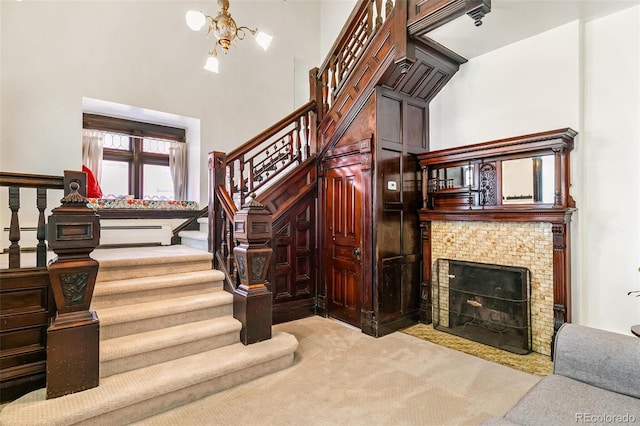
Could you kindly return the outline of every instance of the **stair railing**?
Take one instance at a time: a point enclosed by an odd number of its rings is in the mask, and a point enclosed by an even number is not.
[[[28,188],[35,188],[36,192],[36,207],[38,211],[38,220],[36,232],[36,236],[38,241],[36,248],[36,267],[42,267],[46,266],[46,253],[47,249],[45,241],[46,233],[45,209],[47,208],[47,195],[49,190],[60,190],[64,188],[64,178],[61,176],[55,176],[5,172],[0,172],[0,186],[8,187],[9,207],[11,211],[9,234],[10,245],[8,249],[9,269],[21,268],[21,250],[20,243],[21,235],[19,215],[19,211],[21,207],[21,189]]]
[[[360,0],[352,12],[343,28],[320,68],[313,69],[311,73],[312,99],[316,99],[318,119],[319,123],[333,105],[334,101],[342,89],[344,83],[357,64],[359,59],[364,52],[370,41],[394,8],[394,0],[384,0],[384,9],[382,0]]]
[[[316,132],[315,101],[309,101],[284,118],[246,142],[226,155],[226,173],[228,180],[225,185],[228,193],[238,206],[244,205],[248,196],[259,191],[275,181],[279,174],[304,161],[316,150],[315,136]]]

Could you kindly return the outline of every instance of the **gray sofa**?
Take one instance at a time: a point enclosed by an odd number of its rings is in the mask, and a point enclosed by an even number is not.
[[[502,418],[488,420],[482,425],[544,425],[577,424],[640,424],[640,338],[634,337],[567,323],[559,329],[555,341],[553,374],[542,379]]]

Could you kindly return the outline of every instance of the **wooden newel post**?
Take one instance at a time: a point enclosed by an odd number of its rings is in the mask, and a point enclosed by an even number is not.
[[[78,192],[81,183],[73,179],[69,186],[72,191],[61,200],[62,206],[54,209],[49,217],[47,233],[49,246],[58,256],[48,266],[48,271],[57,311],[47,331],[47,367],[46,390],[47,398],[52,398],[96,387],[99,383],[99,321],[95,312],[89,310],[99,265],[89,255],[99,243],[100,231],[99,218],[93,209],[86,207],[87,200]]]
[[[246,204],[234,216],[234,236],[239,244],[233,250],[236,264],[241,283],[234,291],[234,317],[242,323],[241,342],[246,345],[270,339],[272,324],[272,294],[265,285],[268,270],[272,254],[272,250],[270,246],[272,217],[270,211],[263,205],[253,200]]]

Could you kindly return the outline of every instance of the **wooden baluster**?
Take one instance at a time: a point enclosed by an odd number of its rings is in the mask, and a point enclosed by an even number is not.
[[[321,107],[322,111],[322,116],[324,117],[329,109],[329,104],[328,97],[329,99],[328,78],[328,70],[325,70],[322,74],[321,83],[322,99],[322,103]]]
[[[394,7],[393,0],[386,0],[385,9],[385,20],[390,15],[393,8]]]
[[[226,154],[221,152],[212,152],[208,154],[209,180],[209,187],[208,224],[209,228],[208,233],[208,251],[214,254],[214,267],[217,261],[215,255],[220,246],[220,241],[224,240],[220,236],[223,221],[222,216],[222,208],[216,194],[216,188],[220,186],[224,187],[226,178],[225,174],[228,169],[226,162]]]
[[[310,154],[309,128],[309,112],[301,117],[302,123],[302,133],[301,137],[303,138],[304,142],[304,158],[305,160],[309,158]]]
[[[226,237],[225,241],[226,243],[226,251],[225,249],[226,257],[226,263],[227,273],[231,276],[233,276],[234,266],[235,268],[234,261],[233,249],[235,245],[233,237],[233,224],[230,217],[225,219]]]
[[[375,0],[376,6],[376,23],[373,33],[377,32],[380,27],[381,27],[383,22],[383,18],[381,13],[382,7],[382,0]]]
[[[9,268],[20,268],[20,247],[19,243],[20,239],[20,228],[19,224],[18,211],[20,207],[20,188],[15,186],[9,186],[9,207],[11,211],[11,215],[9,235],[9,239],[11,243],[9,249]]]
[[[368,34],[370,34],[374,32],[373,19],[373,6],[375,1],[376,3],[376,0],[371,0],[368,2],[366,16],[367,24],[367,28],[366,30]]]
[[[303,162],[302,152],[302,148],[300,130],[301,132],[300,125],[300,120],[298,119],[295,123],[295,129],[293,133],[293,136],[296,149],[296,155],[299,163]]]
[[[310,70],[309,73],[310,97],[310,101],[315,101],[316,110],[320,118],[322,117],[323,105],[322,84],[321,79],[318,75],[319,69],[316,67]]]
[[[245,183],[245,162],[244,155],[241,155],[238,160],[239,172],[239,181],[238,183],[239,187],[240,201],[240,205],[243,205],[245,201],[247,190]]]
[[[330,65],[331,77],[329,87],[329,109],[333,105],[337,84],[336,78],[337,70],[336,57],[335,55],[331,57]]]
[[[248,187],[251,188],[252,192],[254,187],[255,189],[255,182],[256,174],[254,168],[254,157],[249,160],[248,168],[249,172],[248,177],[249,182],[248,183]]]
[[[45,227],[46,226],[44,213],[47,206],[47,194],[45,188],[37,188],[37,207],[39,214],[37,229],[37,236],[38,242],[36,250],[36,266],[41,267],[46,266],[46,255],[47,247],[45,241],[46,236]]]

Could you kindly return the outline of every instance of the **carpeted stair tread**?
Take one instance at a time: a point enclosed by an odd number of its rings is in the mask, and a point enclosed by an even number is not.
[[[175,314],[182,314],[191,311],[199,310],[232,303],[233,297],[231,294],[223,291],[217,291],[211,293],[150,302],[133,305],[119,306],[101,309],[98,309],[97,312],[101,327],[117,324],[143,320],[158,317],[163,317]]]
[[[97,417],[107,413],[125,409],[136,404],[134,414],[127,418],[128,422],[138,420],[156,414],[151,410],[145,411],[146,404],[153,405],[152,400],[160,399],[173,392],[188,391],[190,387],[197,388],[201,383],[219,380],[224,381],[224,377],[234,375],[234,382],[226,388],[274,371],[256,371],[254,367],[285,357],[290,357],[291,363],[298,343],[294,336],[286,333],[274,332],[272,339],[247,346],[238,343],[209,351],[111,376],[101,380],[99,387],[58,398],[45,400],[45,389],[32,392],[6,406],[0,413],[0,426],[37,425],[68,425],[93,419],[100,423]],[[254,377],[248,377],[241,372],[251,369],[254,373]]]
[[[100,262],[100,266],[97,278],[97,283],[108,281],[173,274],[185,273],[212,269],[212,254],[206,251],[180,245],[149,247],[95,250],[91,256]]]
[[[131,293],[171,287],[188,286],[197,283],[206,282],[219,283],[220,289],[222,280],[224,280],[224,274],[220,271],[212,269],[197,271],[186,273],[163,275],[152,277],[143,277],[119,280],[98,282],[95,286],[93,296],[97,297],[122,293]]]
[[[184,261],[194,261],[207,260],[211,261],[213,257],[211,253],[206,252],[179,245],[171,245],[173,246],[127,248],[121,249],[113,249],[95,250],[91,256],[95,259],[99,261],[101,268],[105,268],[141,265],[172,263],[178,263]]]
[[[239,339],[239,334],[242,326],[240,322],[229,315],[227,316],[170,327],[104,340],[100,342],[100,377],[103,378],[138,368],[143,368],[155,364],[214,349],[220,347],[237,343]]]
[[[201,231],[193,230],[186,230],[184,231],[180,231],[178,235],[179,237],[184,238],[189,238],[195,240],[203,241],[207,241],[208,237],[207,233]]]
[[[211,269],[203,271],[189,272],[177,274],[161,275],[153,277],[145,277],[99,282],[95,286],[91,307],[92,310],[100,310],[111,307],[129,305],[214,292],[222,290],[223,286],[224,274],[220,271]]]
[[[226,316],[209,320],[195,322],[162,329],[104,340],[100,344],[100,362],[110,361],[114,359],[157,350],[169,346],[177,346],[194,340],[203,339],[219,334],[237,331],[239,341],[239,332],[241,328],[241,322],[230,316]]]

